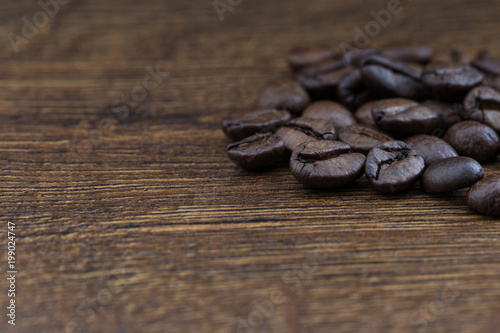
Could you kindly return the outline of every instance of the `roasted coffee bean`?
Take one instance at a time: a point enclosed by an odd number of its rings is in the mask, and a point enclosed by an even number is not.
[[[233,162],[241,167],[249,169],[257,169],[266,167],[283,157],[285,148],[284,141],[279,137],[270,133],[259,133],[232,144],[228,145],[226,153]]]
[[[292,69],[296,70],[306,66],[312,65],[322,61],[333,59],[335,54],[333,50],[329,46],[322,44],[302,44],[304,45],[299,45],[291,49],[288,54],[288,62]]]
[[[421,64],[427,64],[431,60],[432,54],[432,49],[426,46],[394,46],[392,47],[385,47],[378,51],[378,53],[380,56],[404,62],[409,62]]]
[[[417,135],[403,140],[423,158],[426,166],[431,165],[443,159],[454,157],[458,156],[458,153],[445,141],[437,137],[423,134]]]
[[[309,141],[322,140],[336,140],[337,136],[334,127],[329,122],[319,119],[300,117],[302,118],[291,119],[287,124],[276,131],[276,135],[280,136],[284,140],[287,151],[291,152],[296,147],[302,143]]]
[[[343,106],[335,102],[327,101],[317,101],[319,102],[312,103],[303,113],[302,117],[321,119],[327,121],[331,124],[338,130],[338,129],[350,126],[356,124],[356,121],[351,112]]]
[[[460,98],[472,88],[480,84],[483,79],[483,75],[476,69],[468,65],[457,63],[438,63],[427,65],[422,72],[421,80],[424,86],[437,98],[443,100],[454,100]]]
[[[338,132],[338,136],[339,140],[349,144],[354,151],[367,155],[371,149],[380,144],[388,141],[392,141],[393,139],[390,135],[379,130],[368,126],[362,125],[354,125],[344,129],[340,129]]]
[[[374,126],[375,128],[376,124],[372,115],[372,107],[375,102],[376,101],[372,101],[365,103],[359,107],[356,111],[354,115],[356,119],[360,124]]]
[[[500,175],[494,174],[485,177],[470,188],[467,194],[467,203],[469,208],[485,215],[496,216],[500,216]]]
[[[473,66],[484,74],[487,75],[500,76],[500,61],[488,58],[481,58],[473,61],[472,61],[471,65]]]
[[[359,153],[353,153],[349,145],[339,141],[325,141],[312,141],[304,143],[295,148],[290,159],[290,168],[294,177],[307,188],[332,188],[344,185],[352,182],[362,176],[364,172],[365,156]]]
[[[408,66],[404,63],[378,56],[369,56],[363,60],[363,65],[361,70],[363,82],[375,96],[379,98],[402,97],[416,100],[420,100],[428,98],[429,94],[420,82],[420,72]]]
[[[411,187],[419,179],[425,168],[424,160],[418,154],[402,141],[390,141],[381,144],[371,150],[367,157],[365,173],[367,177],[377,191],[387,194],[401,192]]]
[[[361,71],[360,69],[356,69],[351,72],[345,75],[341,80],[338,85],[337,90],[337,96],[340,102],[345,105],[349,108],[354,110],[362,104],[372,99],[372,95],[367,86],[363,83]]]
[[[467,53],[457,49],[451,48],[441,48],[434,51],[431,59],[431,63],[454,63],[469,64],[472,60],[471,55]]]
[[[301,85],[292,80],[280,80],[267,85],[262,91],[257,100],[257,107],[269,108],[284,109],[296,114],[300,114],[310,103],[310,98],[307,92],[303,89]]]
[[[295,73],[294,77],[308,92],[313,99],[318,100],[327,99],[331,100],[336,98],[336,93],[337,87],[342,77],[354,69],[344,60],[340,60],[336,59],[319,63],[315,65],[308,66]]]
[[[499,137],[495,131],[490,127],[484,124],[471,120],[458,123],[451,127],[446,133],[444,139],[461,155],[470,157],[480,162],[484,162],[493,159],[497,154],[499,142]]]
[[[240,140],[258,132],[272,132],[283,125],[292,118],[289,112],[284,110],[268,109],[258,109],[249,111],[232,113],[222,120],[222,128],[225,134],[231,139],[235,141]]]
[[[375,50],[370,48],[366,48],[358,49],[357,48],[343,52],[343,58],[346,62],[352,66],[357,67],[361,67],[364,58],[369,56],[375,54]]]
[[[478,69],[482,73],[484,77],[481,86],[490,87],[500,92],[500,61],[491,58],[489,52],[490,51],[481,51],[471,65]]]
[[[423,174],[420,183],[423,190],[428,193],[440,193],[453,191],[471,186],[484,177],[484,171],[481,165],[472,158],[460,156],[461,157],[453,157],[444,159],[437,162],[428,167]]]
[[[483,80],[481,84],[481,86],[489,87],[494,89],[498,91],[500,91],[500,76],[491,76],[485,75]]]
[[[432,99],[421,102],[421,105],[427,107],[433,111],[438,114],[439,118],[438,123],[436,126],[436,130],[432,132],[432,134],[440,137],[444,136],[445,131],[452,126],[457,123],[463,121],[462,115],[463,113],[463,109],[462,104],[458,103],[450,103],[442,101],[436,99]]]
[[[489,87],[476,87],[468,93],[464,100],[464,118],[471,120],[475,120],[485,124],[491,127],[500,133],[500,92],[497,91]]]
[[[405,136],[429,132],[436,127],[440,116],[435,112],[428,108],[423,106],[416,102],[411,100],[399,98],[393,99],[386,99],[375,102],[372,107],[372,115],[378,128],[394,135],[401,135]]]

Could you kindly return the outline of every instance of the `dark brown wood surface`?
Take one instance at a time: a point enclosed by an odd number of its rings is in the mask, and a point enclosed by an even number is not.
[[[293,44],[305,41],[323,41],[335,46],[353,41],[355,27],[362,29],[373,19],[369,12],[385,10],[391,1],[263,1],[235,1],[221,22],[211,0],[99,1],[70,0],[44,23],[37,1],[0,1],[0,35],[5,36],[0,53],[0,120],[1,297],[0,332],[152,332],[289,332],[293,333],[340,332],[500,332],[500,221],[471,212],[465,205],[465,191],[431,197],[415,187],[402,195],[384,196],[375,192],[364,178],[349,188],[323,192],[305,190],[291,176],[285,163],[265,172],[248,172],[237,169],[223,153],[228,142],[219,128],[221,118],[229,111],[251,106],[259,89],[269,80],[289,76],[283,55]],[[427,43],[434,47],[455,45],[471,53],[487,47],[500,57],[500,1],[467,1],[401,0],[402,10],[370,40],[370,47],[393,43]],[[15,222],[17,239],[16,326],[7,325],[7,221]],[[23,16],[33,23],[34,15],[41,27],[14,50],[7,34],[23,36]],[[133,93],[142,102],[117,115],[112,110],[114,101]],[[144,97],[143,82],[150,70],[164,72],[157,87],[152,79]],[[488,164],[485,173],[500,172],[499,164]]]

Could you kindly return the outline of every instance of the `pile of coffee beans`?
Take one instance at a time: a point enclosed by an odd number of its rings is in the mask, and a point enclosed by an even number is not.
[[[289,166],[294,177],[307,188],[325,189],[346,185],[365,175],[375,189],[382,193],[389,194],[405,191],[419,181],[421,189],[428,193],[443,193],[470,187],[467,196],[467,204],[471,209],[487,215],[500,216],[500,174],[485,175],[481,163],[494,162],[500,153],[500,63],[483,50],[474,57],[455,49],[433,50],[425,46],[404,46],[355,50],[336,55],[329,46],[317,44],[299,45],[289,51],[287,60],[293,76],[270,83],[261,91],[253,108],[229,114],[222,122],[222,130],[233,142],[227,148],[227,156],[239,166],[248,169],[261,169],[285,158],[289,158]]]

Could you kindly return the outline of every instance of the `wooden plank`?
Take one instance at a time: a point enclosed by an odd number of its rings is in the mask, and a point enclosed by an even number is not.
[[[0,148],[0,202],[2,235],[0,243],[6,254],[7,220],[16,223],[17,259],[16,327],[8,326],[5,314],[0,323],[0,332],[213,332],[498,332],[500,304],[500,226],[497,219],[477,215],[465,206],[465,190],[450,194],[432,196],[422,193],[417,186],[398,196],[383,196],[372,189],[365,178],[348,187],[330,191],[305,190],[290,175],[285,161],[270,170],[259,172],[241,171],[226,158],[224,150],[228,142],[220,129],[220,120],[229,111],[252,106],[259,89],[268,81],[289,75],[284,59],[285,50],[301,41],[322,41],[335,45],[353,40],[355,27],[362,29],[373,19],[369,12],[387,9],[388,1],[243,1],[220,20],[211,1],[69,1],[16,53],[6,37],[0,53]],[[424,43],[434,47],[457,45],[468,53],[487,48],[500,57],[499,1],[435,1],[401,1],[402,11],[369,42],[371,46],[405,42]],[[0,5],[0,34],[22,34],[24,16],[31,20],[42,8],[35,1],[11,1]],[[114,101],[132,93],[158,65],[158,71],[168,73],[126,117],[119,118],[110,110]],[[487,174],[500,172],[498,162],[485,165]],[[8,303],[4,279],[1,306]],[[0,266],[5,273],[8,266],[4,254]]]

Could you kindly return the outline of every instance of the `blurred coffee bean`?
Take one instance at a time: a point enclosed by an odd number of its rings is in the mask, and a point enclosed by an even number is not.
[[[481,71],[484,77],[481,85],[483,86],[490,87],[500,92],[500,61],[490,58],[489,54],[480,54],[471,64],[480,71]]]
[[[445,131],[450,127],[459,122],[463,120],[462,116],[463,110],[462,104],[458,103],[452,103],[441,101],[436,99],[432,99],[421,102],[421,105],[427,107],[439,115],[438,123],[436,126],[437,132],[432,134],[440,137],[444,136]]]
[[[500,61],[488,58],[483,58],[481,59],[477,59],[471,62],[472,67],[473,66],[484,74],[487,74],[496,76],[500,76]]]
[[[329,101],[320,101],[313,103],[306,109],[302,115],[302,117],[312,118],[325,120],[334,126],[338,131],[338,129],[350,126],[356,124],[356,120],[355,119],[350,111],[340,104],[335,102]]]
[[[441,160],[428,167],[424,172],[421,179],[421,188],[428,193],[440,193],[453,191],[471,186],[484,177],[484,171],[481,165],[472,158],[460,156],[461,157],[452,157]]]
[[[305,67],[298,71],[294,74],[295,80],[299,82],[308,92],[313,100],[332,100],[336,98],[337,87],[342,78],[343,77],[354,69],[344,60],[340,60],[336,59],[323,62]]]
[[[379,98],[402,97],[416,100],[420,100],[428,98],[429,94],[420,82],[420,72],[412,68],[401,62],[378,56],[370,56],[364,59],[361,71],[362,75],[362,80],[372,93]]]
[[[362,105],[356,110],[354,115],[356,119],[360,124],[373,126],[375,127],[376,125],[371,112],[373,104],[375,103],[375,101],[372,101],[365,103]]]
[[[391,134],[396,135],[407,136],[416,134],[427,133],[436,127],[439,119],[439,115],[430,109],[414,101],[400,98],[394,98],[392,99],[386,99],[375,102],[372,107],[372,115],[377,127]]]
[[[474,121],[467,120],[456,124],[447,131],[444,138],[460,155],[471,157],[481,163],[495,158],[497,154],[499,142],[499,137],[495,131],[490,127],[484,124]]]
[[[295,148],[290,159],[290,168],[293,176],[307,188],[332,188],[344,185],[352,182],[362,176],[364,172],[365,156],[359,153],[353,153],[349,145],[339,141],[329,141],[312,141],[304,143]]]
[[[439,48],[433,52],[433,56],[431,58],[430,63],[454,63],[469,64],[472,60],[472,56],[469,54],[460,50],[452,48]]]
[[[464,94],[474,87],[480,84],[483,79],[483,75],[476,69],[468,65],[457,63],[439,63],[427,65],[422,72],[421,80],[423,84],[433,96],[441,100],[456,100],[462,98]]]
[[[427,64],[430,60],[433,54],[432,49],[426,46],[421,45],[419,46],[401,46],[385,47],[378,51],[377,54],[383,57],[392,59],[403,62],[409,62],[421,64]]]
[[[269,84],[262,90],[258,97],[257,102],[258,107],[268,108],[285,109],[295,114],[299,114],[310,104],[310,98],[308,94],[300,84],[292,80],[280,80]]]
[[[496,216],[500,216],[500,174],[493,174],[482,179],[470,188],[467,194],[467,203],[469,208],[485,215]]]
[[[407,144],[419,154],[424,160],[426,166],[431,165],[440,160],[452,157],[458,156],[458,154],[453,147],[443,140],[437,137],[423,134],[418,134],[420,135],[413,136],[404,140]]]
[[[349,108],[353,110],[357,108],[362,104],[372,99],[372,95],[367,86],[363,83],[361,71],[360,69],[356,69],[351,72],[345,75],[341,80],[338,85],[337,90],[337,96],[340,102],[345,105]]]
[[[257,169],[267,167],[283,157],[285,148],[283,140],[271,133],[259,133],[232,144],[228,145],[226,153],[233,162],[241,167],[249,169]]]
[[[289,112],[284,110],[270,109],[257,109],[248,111],[230,113],[222,122],[222,129],[227,136],[234,141],[242,139],[259,132],[272,132],[283,125],[292,118]]]
[[[465,98],[463,103],[464,107],[464,118],[471,120],[475,120],[485,124],[491,127],[499,133],[500,133],[500,92],[497,91],[489,87],[476,87],[469,92]]]
[[[411,187],[419,179],[425,168],[424,160],[418,154],[402,141],[390,141],[381,144],[372,149],[367,157],[365,172],[367,177],[376,190],[387,194],[401,192]]]
[[[289,121],[286,125],[278,129],[275,134],[281,137],[284,141],[286,150],[290,152],[296,147],[302,143],[309,141],[324,140],[336,140],[337,137],[335,129],[330,123],[324,120],[311,118],[300,117]]]
[[[367,155],[371,149],[380,144],[388,141],[392,141],[393,139],[390,135],[372,127],[363,125],[354,125],[348,128],[340,129],[338,132],[338,139],[350,145],[353,150]]]
[[[375,50],[371,48],[364,48],[360,49],[354,48],[352,49],[347,51],[342,54],[342,59],[350,65],[356,67],[361,67],[364,58],[369,56],[375,54]]]
[[[315,64],[322,61],[333,59],[336,53],[328,46],[323,44],[302,44],[294,47],[289,51],[288,56],[288,62],[290,66],[293,70],[297,70],[303,67]]]

